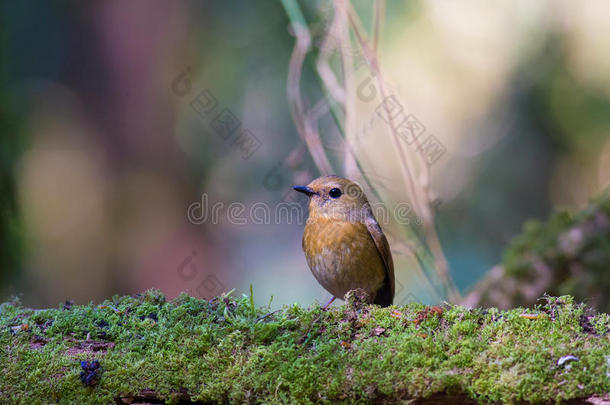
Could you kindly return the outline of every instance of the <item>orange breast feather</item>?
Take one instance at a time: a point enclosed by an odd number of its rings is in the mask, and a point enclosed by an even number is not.
[[[309,267],[320,284],[332,294],[337,297],[342,298],[347,291],[356,288],[362,288],[373,296],[385,280],[386,271],[379,252],[366,226],[362,223],[336,220],[323,217],[310,217],[307,222],[303,238],[303,247]]]

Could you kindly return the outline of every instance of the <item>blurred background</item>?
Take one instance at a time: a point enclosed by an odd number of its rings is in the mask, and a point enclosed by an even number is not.
[[[69,298],[81,303],[158,287],[170,298],[184,291],[204,299],[235,288],[237,294],[253,292],[257,304],[310,304],[330,298],[310,274],[301,249],[303,220],[264,220],[264,209],[287,201],[306,202],[290,193],[291,185],[306,183],[320,174],[298,134],[287,101],[287,78],[296,35],[282,2],[214,1],[110,1],[0,2],[0,301],[18,294],[27,306],[54,306]],[[566,0],[550,2],[465,0],[459,3],[436,1],[386,2],[378,52],[386,80],[408,109],[443,146],[443,153],[430,168],[437,230],[455,284],[464,295],[502,258],[502,251],[529,218],[547,218],[555,207],[580,208],[610,181],[610,2],[598,0],[575,4]],[[300,6],[311,33],[311,50],[307,57],[313,59],[334,6],[330,1],[301,2]],[[400,287],[395,301],[434,300],[402,266],[397,269]],[[315,65],[306,58],[300,82],[303,97],[312,105],[323,92]],[[367,0],[351,1],[369,32],[372,13]],[[319,123],[327,150],[333,151],[332,118]],[[375,133],[375,123],[365,118],[357,133]],[[387,173],[384,188],[400,183]],[[382,148],[374,158],[382,162],[390,157]]]

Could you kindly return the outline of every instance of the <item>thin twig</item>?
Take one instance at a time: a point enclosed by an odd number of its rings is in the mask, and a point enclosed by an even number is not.
[[[380,38],[380,30],[383,25],[385,14],[385,0],[375,0],[374,6],[373,25],[373,51],[378,53],[378,49]]]
[[[290,59],[287,88],[288,98],[291,104],[291,113],[299,134],[306,144],[317,166],[320,170],[322,174],[332,174],[332,167],[324,151],[317,128],[311,125],[304,107],[300,90],[300,80],[302,73],[302,68],[305,57],[310,48],[311,43],[311,39],[307,28],[297,23],[293,23],[293,28],[296,38],[296,43]]]
[[[407,157],[397,134],[397,130],[391,114],[387,114],[392,134],[392,138],[394,146],[399,156],[399,161],[401,164],[401,172],[404,180],[414,201],[416,210],[422,217],[423,228],[436,264],[437,271],[440,279],[445,289],[449,299],[456,301],[460,299],[460,295],[449,273],[448,264],[445,257],[437,234],[435,229],[434,218],[430,209],[430,203],[428,194],[422,185],[416,183],[413,177],[415,170],[411,162]],[[363,30],[358,16],[349,2],[348,8],[349,20],[359,44],[367,62],[375,77],[383,100],[386,100],[387,94],[378,59],[376,54],[365,39]],[[420,186],[419,190],[416,185]]]
[[[259,323],[258,322],[263,320],[272,315],[282,310],[283,309],[280,309],[273,311],[266,314],[257,318],[255,321],[255,323]]]

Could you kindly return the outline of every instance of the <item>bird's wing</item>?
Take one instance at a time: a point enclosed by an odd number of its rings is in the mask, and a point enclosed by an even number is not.
[[[392,299],[394,297],[395,287],[395,282],[393,261],[389,244],[379,224],[371,213],[365,220],[365,224],[375,244],[384,264],[386,276],[389,280]]]

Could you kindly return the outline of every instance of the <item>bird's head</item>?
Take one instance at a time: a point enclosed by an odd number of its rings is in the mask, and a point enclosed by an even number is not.
[[[305,186],[294,186],[293,189],[299,192],[306,194],[309,198],[309,213],[310,217],[320,216],[342,220],[347,220],[352,222],[361,221],[367,216],[370,211],[370,206],[366,197],[361,188],[356,183],[344,178],[333,175],[319,177]]]

